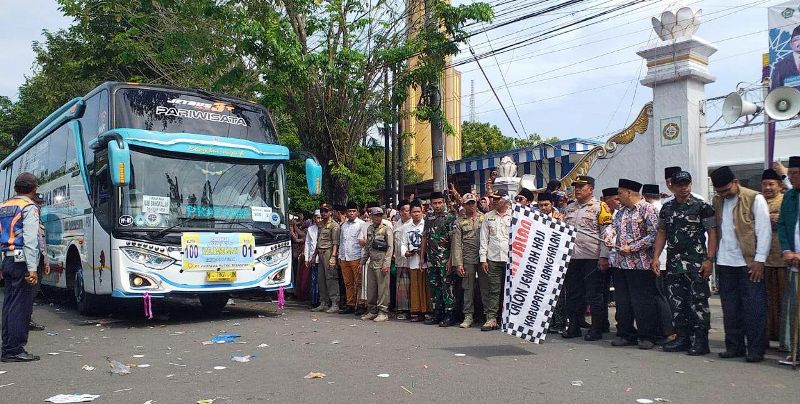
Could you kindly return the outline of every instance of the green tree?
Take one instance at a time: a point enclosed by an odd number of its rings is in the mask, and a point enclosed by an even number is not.
[[[537,146],[543,143],[552,144],[561,140],[557,137],[552,137],[544,139],[537,133],[532,133],[527,136],[527,138],[519,139],[514,139],[514,148],[527,148]]]
[[[502,134],[498,127],[489,123],[475,122],[470,122],[466,121],[462,123],[461,133],[462,139],[462,153],[463,157],[472,157],[484,155],[490,153],[512,149],[512,140]]]
[[[406,10],[393,2],[366,3],[358,0],[113,0],[59,0],[62,11],[77,21],[68,29],[46,34],[45,42],[35,45],[37,70],[20,90],[20,99],[13,107],[15,120],[0,131],[11,133],[18,139],[45,116],[70,98],[84,93],[104,80],[149,82],[200,88],[256,100],[286,118],[300,143],[298,148],[317,154],[324,168],[323,189],[329,202],[343,202],[348,198],[350,187],[358,181],[358,144],[376,122],[392,120],[391,107],[399,105],[408,86],[427,86],[441,73],[446,56],[455,54],[466,37],[463,26],[472,21],[487,21],[491,16],[491,8],[483,2],[453,7],[441,0],[428,0],[435,22],[442,29],[406,40],[405,33]],[[391,103],[386,102],[387,89],[381,83],[388,68],[395,72],[397,86]],[[407,62],[414,56],[423,62],[412,66]],[[423,105],[421,115],[430,114]]]
[[[12,113],[13,103],[6,97],[0,95],[0,161],[9,155],[16,145],[16,143],[12,135],[8,130],[13,116]]]

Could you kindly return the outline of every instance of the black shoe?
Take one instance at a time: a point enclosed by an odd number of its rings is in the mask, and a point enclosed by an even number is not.
[[[755,363],[760,362],[764,360],[764,356],[762,355],[747,355],[746,357],[746,361],[750,363]]]
[[[344,306],[337,312],[340,314],[350,314],[355,312],[355,308],[352,306]]]
[[[711,349],[708,348],[708,337],[707,333],[702,335],[694,335],[694,342],[686,355],[693,356],[699,356],[704,355],[711,352]]]
[[[592,325],[584,320],[580,320],[578,323],[579,327],[582,329],[590,329]]]
[[[41,331],[45,330],[45,326],[39,324],[31,320],[29,324],[28,329],[30,331]]]
[[[595,341],[600,340],[604,337],[603,336],[601,332],[596,330],[591,330],[584,335],[584,340],[587,341]]]
[[[692,341],[688,335],[680,335],[674,340],[663,345],[663,352],[675,352],[688,351],[692,345]]]
[[[424,321],[425,326],[426,325],[437,325],[443,321],[444,317],[441,315],[434,315]]]
[[[444,316],[444,318],[440,321],[439,326],[442,327],[450,327],[456,324],[452,315],[448,314]]]
[[[729,359],[733,358],[744,357],[746,353],[740,352],[725,351],[719,353],[718,356],[723,359]]]
[[[562,338],[568,339],[573,338],[581,337],[582,336],[582,332],[580,328],[575,326],[569,326],[565,331],[561,333]]]
[[[353,314],[356,316],[361,316],[365,314],[366,314],[367,311],[366,308],[362,307],[357,307],[359,308],[355,309]]]
[[[27,352],[22,353],[17,355],[3,356],[0,358],[0,362],[28,362],[41,360],[39,356],[33,355]]]

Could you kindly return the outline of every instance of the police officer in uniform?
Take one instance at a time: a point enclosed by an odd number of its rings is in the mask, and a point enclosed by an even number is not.
[[[339,309],[339,278],[337,270],[337,260],[340,232],[340,227],[338,223],[332,219],[330,209],[327,204],[322,204],[320,209],[322,220],[318,225],[318,236],[315,257],[319,257],[318,274],[318,279],[320,298],[320,305],[311,311],[317,312],[338,313]]]
[[[14,189],[17,195],[4,202],[0,207],[0,248],[2,252],[2,275],[5,280],[5,285],[2,315],[2,362],[26,362],[39,360],[41,357],[28,353],[25,349],[33,307],[33,286],[39,282],[37,271],[39,256],[38,234],[40,223],[38,206],[33,202],[38,186],[36,178],[33,174],[25,172],[20,174],[15,180]]]
[[[388,310],[390,302],[390,269],[394,247],[394,241],[393,226],[389,220],[384,219],[384,210],[380,207],[373,207],[370,211],[372,222],[367,229],[367,241],[364,247],[365,251],[361,259],[361,265],[368,265],[366,280],[368,312],[361,317],[362,320],[373,320],[377,322],[383,322],[388,320]]]
[[[452,265],[456,270],[457,275],[462,277],[463,297],[463,309],[464,319],[460,326],[462,328],[470,328],[474,320],[474,306],[473,302],[477,272],[480,264],[480,230],[484,215],[477,210],[477,197],[471,193],[463,194],[464,213],[459,215],[454,226],[451,244],[452,254]]]
[[[567,206],[564,213],[566,222],[580,230],[577,234],[571,260],[568,267],[564,283],[569,326],[561,336],[565,338],[574,338],[582,335],[579,325],[583,319],[586,305],[590,305],[592,316],[591,329],[584,339],[592,341],[601,339],[608,317],[607,303],[603,301],[601,272],[608,271],[608,257],[601,257],[601,236],[605,228],[611,222],[611,217],[605,204],[593,197],[595,178],[587,176],[578,176],[572,184],[576,201]]]
[[[713,253],[717,248],[717,227],[714,209],[708,204],[694,197],[691,192],[692,177],[687,171],[677,171],[671,178],[671,189],[676,197],[663,204],[659,214],[659,221],[652,266],[652,270],[656,276],[661,276],[659,257],[667,245],[666,286],[672,311],[673,325],[678,334],[676,339],[664,345],[663,350],[667,352],[675,352],[688,351],[688,355],[697,356],[709,353],[708,336],[710,325],[710,316],[709,303],[710,291],[708,280],[712,272],[714,259]],[[708,233],[708,249],[706,249],[706,233]]]

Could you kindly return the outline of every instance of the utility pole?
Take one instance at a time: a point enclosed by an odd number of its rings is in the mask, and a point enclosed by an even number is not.
[[[393,187],[391,183],[391,168],[392,162],[390,156],[390,149],[391,131],[388,118],[390,105],[389,80],[388,68],[384,68],[384,104],[386,108],[386,115],[384,118],[384,125],[383,129],[384,143],[384,206],[388,207],[391,200],[391,191]]]
[[[398,124],[399,120],[393,119],[391,131],[391,151],[392,155],[391,174],[391,191],[392,199],[396,206],[402,198],[402,196],[398,197],[398,186],[396,178],[397,174],[398,162],[400,157],[398,153]],[[396,84],[397,72],[394,68],[392,71],[392,81],[390,100],[394,100],[393,99]],[[390,101],[387,105],[387,113],[394,117],[396,116],[393,104]]]
[[[469,121],[473,123],[477,122],[476,121],[475,98],[474,87],[474,80],[470,80],[470,90],[469,113]]]
[[[446,170],[445,147],[443,128],[441,119],[442,115],[441,78],[441,72],[438,72],[437,76],[433,82],[424,90],[427,92],[427,102],[432,111],[430,122],[432,155],[433,189],[436,192],[445,192],[447,188],[446,179]],[[425,0],[425,7],[426,29],[430,32],[439,29],[438,22],[434,20],[433,11],[433,0]]]

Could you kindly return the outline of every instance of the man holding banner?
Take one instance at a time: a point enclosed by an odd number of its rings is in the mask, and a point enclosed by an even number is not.
[[[656,287],[655,276],[650,270],[653,258],[653,247],[657,232],[657,218],[655,207],[643,200],[640,193],[643,184],[627,179],[619,179],[618,194],[621,205],[613,220],[612,226],[606,229],[607,246],[615,250],[610,264],[615,270],[615,282],[616,316],[618,332],[617,337],[612,343],[614,347],[638,344],[640,349],[653,349],[655,340],[660,339],[658,322],[659,316],[657,302],[658,291]]]
[[[505,299],[502,326],[503,332],[537,343],[545,338],[550,322],[558,308],[557,298],[560,294],[575,240],[576,229],[546,213],[535,212],[521,205],[514,205],[511,223],[508,257],[508,269],[505,273]],[[544,203],[544,199],[540,193],[539,203]]]
[[[586,305],[591,306],[592,322],[590,330],[584,339],[588,341],[602,339],[602,332],[608,316],[607,302],[603,302],[602,281],[598,268],[602,271],[608,270],[608,259],[600,257],[601,251],[601,236],[606,225],[610,224],[610,216],[601,215],[603,209],[600,202],[593,196],[595,179],[588,176],[578,176],[573,184],[576,201],[567,206],[564,213],[566,223],[575,227],[578,231],[573,252],[568,267],[564,283],[569,324],[567,329],[561,336],[565,338],[573,338],[582,336],[580,325],[583,319]]]

